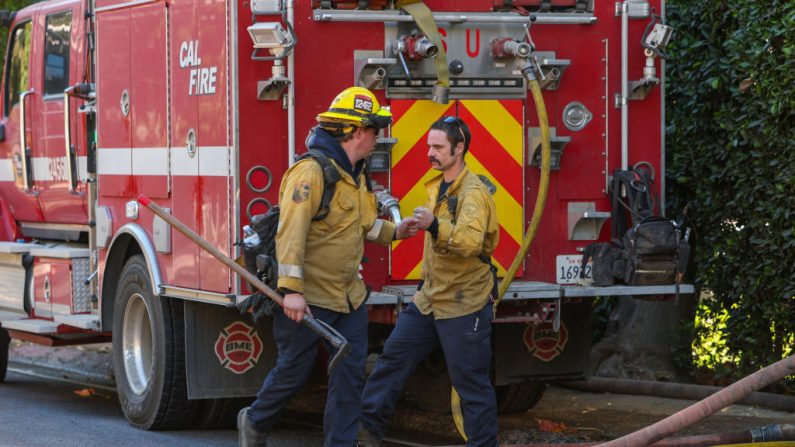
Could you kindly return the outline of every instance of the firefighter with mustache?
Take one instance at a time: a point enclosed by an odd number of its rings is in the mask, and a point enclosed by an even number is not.
[[[497,419],[496,396],[490,379],[492,300],[496,292],[496,272],[489,259],[497,244],[499,229],[494,202],[484,181],[468,169],[464,160],[471,138],[468,126],[456,117],[444,117],[432,124],[427,139],[429,160],[433,168],[442,173],[425,184],[429,198],[426,206],[415,209],[414,214],[425,233],[421,282],[411,304],[402,312],[365,386],[363,401],[362,427],[359,434],[359,445],[369,447],[380,445],[397,402],[407,381],[420,361],[440,347],[444,355],[451,381],[460,397],[468,446],[493,447],[497,445]]]

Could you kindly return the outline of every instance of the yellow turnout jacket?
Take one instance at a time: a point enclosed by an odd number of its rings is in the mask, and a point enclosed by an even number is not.
[[[442,174],[426,183],[428,197],[427,208],[432,210],[438,221],[438,236],[435,240],[429,232],[425,233],[423,262],[421,273],[424,283],[415,300],[415,304],[424,315],[433,312],[436,319],[455,318],[480,310],[485,304],[494,285],[490,267],[480,257],[489,258],[497,245],[499,229],[494,201],[482,181],[465,167],[441,199],[437,197],[443,178]],[[454,196],[458,199],[454,216],[448,208],[448,200]]]
[[[318,212],[324,187],[324,180],[321,166],[316,160],[305,159],[295,164],[285,173],[280,187],[279,202],[281,209],[276,239],[276,247],[279,272],[278,287],[303,293],[307,304],[345,313],[358,308],[366,299],[366,290],[359,271],[363,253],[365,239],[388,245],[393,239],[397,226],[393,223],[378,218],[375,195],[367,191],[363,174],[360,174],[359,184],[331,158],[342,179],[336,183],[335,192],[329,206],[329,213],[323,220],[312,221]]]

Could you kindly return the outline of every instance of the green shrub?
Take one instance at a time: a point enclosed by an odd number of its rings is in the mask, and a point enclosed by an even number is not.
[[[671,212],[687,212],[695,232],[697,247],[694,254],[696,285],[713,293],[702,309],[702,323],[716,316],[725,316],[725,326],[718,328],[701,326],[701,331],[722,332],[725,339],[725,350],[720,350],[722,358],[731,357],[739,377],[791,354],[795,324],[795,2],[788,0],[733,2],[709,0],[673,0],[668,3],[668,23],[676,29],[667,66],[667,114],[668,194]],[[699,356],[708,354],[710,349],[700,349]]]

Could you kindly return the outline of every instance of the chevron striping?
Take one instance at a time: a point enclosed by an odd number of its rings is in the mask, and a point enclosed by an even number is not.
[[[486,175],[489,179],[495,185],[497,189],[493,197],[495,202],[499,223],[508,233],[514,240],[521,240],[523,229],[522,223],[523,219],[518,216],[523,216],[522,207],[505,189],[495,177],[489,173],[475,157],[468,157],[467,165],[474,173]]]
[[[503,277],[520,248],[520,244],[511,239],[503,227],[501,227],[499,233],[499,242],[492,256],[498,268],[498,274]],[[523,269],[520,268],[518,276],[521,276]]]
[[[425,140],[417,142],[409,153],[404,156],[398,164],[393,164],[391,185],[392,191],[397,197],[401,197],[417,184],[431,167],[427,157],[427,145]]]
[[[462,100],[461,102],[473,115],[494,137],[500,144],[514,159],[519,166],[522,166],[523,131],[521,122],[517,122],[516,118],[498,101],[468,100]]]
[[[473,143],[469,149],[469,153],[480,161],[489,172],[496,173],[500,173],[499,177],[502,184],[508,193],[512,195],[517,202],[521,203],[523,200],[523,180],[522,175],[523,171],[521,168],[514,166],[514,161],[511,155],[501,148],[490,132],[481,126],[476,120],[470,126],[473,139]]]
[[[415,145],[427,132],[430,125],[442,116],[454,103],[443,105],[435,103],[431,101],[416,101],[393,125],[391,131],[391,135],[399,135],[398,141],[392,149],[392,162],[393,166],[397,165],[400,161]]]
[[[392,262],[391,275],[393,279],[417,279],[419,276],[419,266],[421,265],[424,240],[424,233],[414,237],[400,241],[393,245],[391,258]],[[416,276],[406,276],[411,274],[416,271]]]

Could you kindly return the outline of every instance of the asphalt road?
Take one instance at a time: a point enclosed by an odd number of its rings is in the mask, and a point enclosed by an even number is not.
[[[0,446],[5,447],[72,447],[85,447],[208,446],[237,446],[237,430],[231,430],[154,432],[140,430],[128,425],[122,413],[115,393],[99,389],[92,396],[82,397],[74,393],[84,387],[80,385],[25,375],[10,370],[4,383],[0,384]],[[273,432],[268,446],[281,447],[322,446],[322,433],[317,429],[299,426],[284,426]]]

